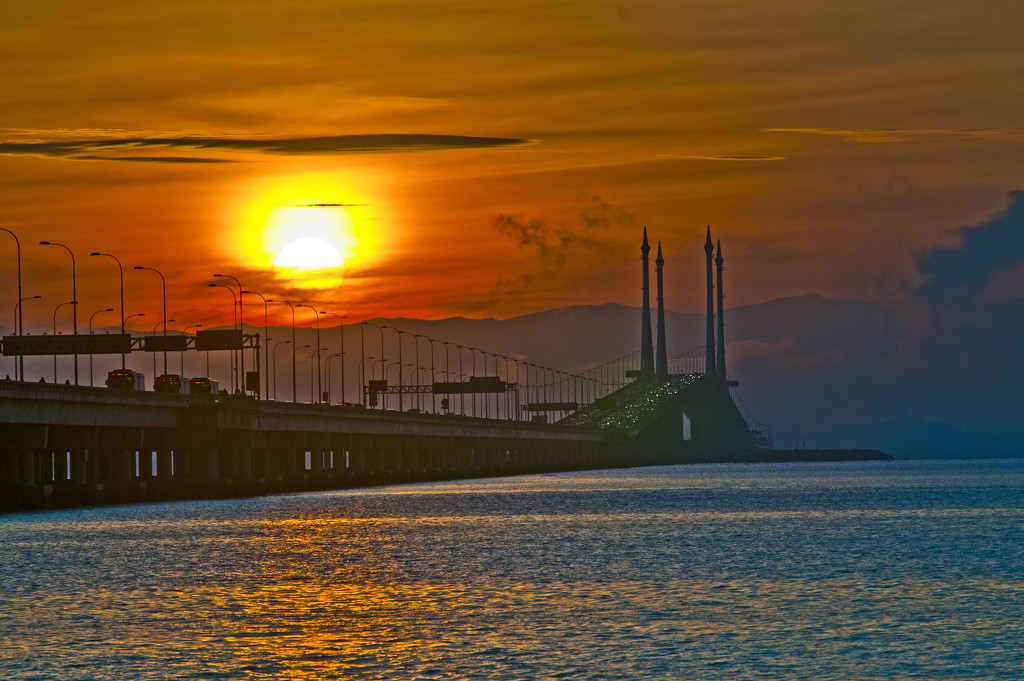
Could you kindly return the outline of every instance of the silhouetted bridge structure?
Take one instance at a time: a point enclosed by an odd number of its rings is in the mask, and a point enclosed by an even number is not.
[[[558,424],[480,418],[449,414],[406,413],[341,406],[259,402],[248,396],[198,397],[75,386],[0,381],[0,506],[3,510],[176,499],[250,495],[388,483],[712,460],[721,416],[705,403],[714,387],[701,377],[674,377],[666,383],[630,385]],[[640,415],[644,393],[652,397],[657,406]],[[666,399],[667,386],[686,385]],[[746,431],[738,411],[736,427]]]
[[[187,395],[5,380],[0,381],[0,510],[252,495],[388,483],[691,462],[771,460],[733,402],[725,374],[721,287],[721,248],[718,255],[718,333],[713,326],[710,232],[708,239],[708,341],[704,348],[704,371],[669,374],[665,347],[660,245],[658,256],[658,355],[654,356],[647,274],[647,236],[644,232],[643,314],[638,369],[630,372],[631,380],[607,395],[592,394],[588,405],[560,400],[564,396],[534,387],[535,403],[509,405],[509,395],[518,400],[519,388],[509,375],[471,376],[468,381],[432,383],[433,396],[496,393],[507,396],[502,419],[447,413],[375,409],[363,405],[300,404],[259,399],[255,394]],[[385,382],[359,379],[368,404],[397,389]],[[555,424],[545,416],[521,421],[523,412],[570,413]],[[25,338],[5,339],[5,352],[31,342]],[[401,392],[421,392],[424,386],[398,386],[400,405]],[[129,351],[130,340],[122,335],[115,350]]]

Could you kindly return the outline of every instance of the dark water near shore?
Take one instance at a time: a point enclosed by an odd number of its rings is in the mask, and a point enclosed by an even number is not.
[[[438,483],[227,501],[188,502],[0,516],[0,679],[476,678],[729,679],[1017,679],[1024,667],[1024,460],[682,466]]]

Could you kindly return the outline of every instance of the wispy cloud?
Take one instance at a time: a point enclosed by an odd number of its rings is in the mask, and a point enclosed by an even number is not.
[[[353,203],[304,203],[302,204],[297,204],[296,207],[354,207],[365,206],[369,204]]]
[[[131,162],[178,164],[198,164],[221,163],[231,163],[231,160],[227,159],[196,157],[156,156],[111,157],[98,155],[82,155],[80,156],[75,156],[73,160],[94,160],[107,161],[111,160]]]
[[[786,157],[778,156],[742,155],[684,155],[664,154],[662,158],[671,158],[693,160],[747,162],[770,161],[785,160]]]
[[[192,157],[151,155],[154,150],[226,151],[248,153],[286,155],[329,155],[414,152],[420,151],[506,147],[527,144],[529,140],[518,138],[420,134],[373,134],[294,138],[266,138],[248,139],[225,136],[152,136],[144,134],[106,137],[89,135],[68,139],[56,134],[52,139],[33,139],[29,141],[0,140],[0,155],[23,155],[74,160],[96,160],[165,163],[206,163],[236,160],[199,155]],[[140,155],[134,153],[144,150],[150,154]]]
[[[1002,127],[1000,128],[874,128],[852,129],[817,128],[763,128],[763,132],[790,133],[842,137],[850,141],[865,143],[886,143],[905,142],[924,137],[950,137],[987,139],[1005,141],[1024,141],[1024,129],[1013,127]]]
[[[500,277],[493,289],[469,304],[468,309],[489,309],[493,306],[507,306],[510,301],[526,301],[530,304],[561,304],[563,295],[592,274],[593,263],[601,261],[617,248],[616,234],[635,227],[636,219],[630,212],[609,203],[596,195],[580,196],[580,205],[574,221],[554,224],[538,218],[529,218],[501,213],[494,220],[495,229],[523,251],[530,254],[529,263],[517,277]]]

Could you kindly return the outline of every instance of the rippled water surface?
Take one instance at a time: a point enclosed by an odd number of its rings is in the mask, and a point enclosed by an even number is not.
[[[0,677],[8,679],[476,678],[727,679],[1016,679],[1024,666],[1024,460],[1001,461],[682,466],[439,483],[225,501],[189,502],[0,516]]]

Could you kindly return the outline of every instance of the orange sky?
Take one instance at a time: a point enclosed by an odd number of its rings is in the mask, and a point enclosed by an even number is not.
[[[913,258],[930,247],[952,244],[956,227],[976,223],[1006,206],[1008,192],[1024,188],[1024,51],[1019,47],[1024,5],[1015,0],[980,2],[838,0],[830,3],[705,1],[589,2],[252,1],[239,3],[181,1],[171,3],[101,2],[4,3],[0,17],[0,223],[22,239],[24,294],[44,296],[25,304],[26,330],[49,331],[56,305],[70,299],[70,260],[62,249],[37,245],[41,239],[64,243],[76,253],[80,328],[94,311],[117,306],[117,267],[91,251],[114,253],[126,266],[126,313],[146,312],[145,331],[160,317],[160,281],[134,264],[157,268],[167,276],[171,328],[231,321],[230,298],[206,287],[214,272],[230,273],[267,297],[310,303],[350,317],[505,317],[571,304],[615,302],[639,305],[638,250],[642,227],[665,246],[668,308],[681,311],[701,310],[704,227],[724,242],[729,306],[812,292],[836,298],[874,300],[899,296],[904,283],[918,280]],[[321,230],[347,258],[343,267],[311,276],[273,267],[276,250],[308,229]],[[0,325],[9,331],[16,300],[13,239],[0,232]],[[303,225],[302,212],[341,215],[334,227]],[[116,315],[100,316],[96,325],[117,326]]]

